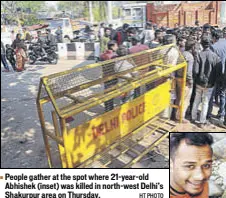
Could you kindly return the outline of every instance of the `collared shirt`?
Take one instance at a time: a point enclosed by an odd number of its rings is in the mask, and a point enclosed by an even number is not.
[[[209,196],[209,188],[208,183],[207,181],[204,185],[204,187],[203,191],[200,195],[196,196],[192,196],[186,193],[181,193],[177,191],[171,187],[170,188],[170,198],[208,198]]]

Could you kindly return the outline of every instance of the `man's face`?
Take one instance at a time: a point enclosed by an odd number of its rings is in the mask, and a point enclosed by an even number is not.
[[[112,48],[113,51],[116,52],[118,48],[117,42]]]
[[[185,47],[186,39],[184,39],[179,42],[180,47]]]
[[[170,166],[170,175],[171,181],[170,179],[171,186],[180,192],[186,192],[192,195],[200,194],[203,190],[205,184],[211,175],[212,167],[212,151],[209,145],[199,146],[190,145],[186,144],[185,140],[182,140],[175,154],[174,159],[171,159]]]
[[[111,32],[110,30],[106,30],[105,35],[108,36],[112,33]]]

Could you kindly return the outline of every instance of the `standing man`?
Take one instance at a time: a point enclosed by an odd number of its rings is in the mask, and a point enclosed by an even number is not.
[[[146,25],[146,29],[142,31],[141,35],[140,33],[141,43],[143,44],[147,44],[151,41],[153,41],[155,36],[154,37],[154,32],[155,32],[153,28],[153,26],[151,22],[147,22]]]
[[[28,30],[26,30],[28,29],[24,27],[22,30],[23,31],[23,35],[22,35],[21,39],[25,41],[29,41],[30,43],[31,39],[31,36]]]
[[[117,57],[117,53],[116,52],[118,48],[117,42],[113,40],[108,42],[108,48],[105,52],[100,55],[100,60],[103,61],[109,60]],[[102,69],[103,71],[103,78],[107,76],[111,75],[115,73],[114,66],[115,68],[115,64],[113,61],[113,63],[105,65],[104,64]],[[105,111],[106,112],[110,111],[114,109],[114,99],[111,99],[105,102],[104,101]],[[114,79],[104,82],[104,89],[106,90],[110,88],[111,87],[116,85],[118,81],[117,82],[117,78],[115,79]]]
[[[2,71],[5,72],[9,72],[9,68],[8,64],[6,60],[6,51],[4,45],[4,44],[1,40],[1,60],[5,69],[5,70]]]
[[[123,44],[123,42],[128,40],[127,35],[127,29],[129,28],[129,24],[125,23],[124,25],[123,23],[122,29],[121,29],[117,31],[116,32],[114,36],[113,35],[113,40],[116,40],[118,45],[118,46]]]
[[[98,37],[100,41],[104,36],[104,29],[106,25],[105,23],[101,23],[100,26],[98,33]]]
[[[211,146],[213,142],[213,139],[211,135],[207,133],[173,133],[170,137],[170,198],[209,198],[209,190],[208,181],[212,173],[212,162],[213,152]]]
[[[103,52],[107,50],[108,41],[109,43],[110,39],[111,32],[110,28],[105,28],[104,31],[104,37],[101,38],[100,43],[100,47],[101,53],[105,53]]]
[[[192,110],[192,122],[198,121],[197,120],[197,113],[200,102],[202,104],[202,108],[201,113],[199,127],[203,128],[207,123],[206,124],[206,119],[209,103],[213,89],[214,86],[216,82],[217,78],[219,78],[221,66],[221,61],[219,57],[213,52],[210,49],[211,39],[207,36],[203,36],[201,43],[203,47],[203,51],[200,52],[195,61],[194,68],[194,74],[196,85],[196,89],[194,102]]]
[[[56,35],[57,44],[58,43],[62,43],[63,41],[63,32],[61,26],[59,26],[55,33]]]
[[[195,49],[195,41],[193,40],[188,40],[185,45],[185,51],[182,53],[187,63],[187,69],[186,82],[184,100],[184,108],[182,116],[183,116],[183,122],[186,123],[185,119],[185,115],[186,111],[189,106],[192,92],[193,84],[193,69],[194,61],[193,52]],[[179,105],[181,102],[181,94],[182,84],[183,83],[179,82],[177,84],[176,82],[177,92],[176,105]],[[176,120],[179,120],[179,112],[177,109]],[[182,77],[182,73],[180,76]]]
[[[220,57],[222,65],[221,72],[221,78],[218,79],[216,85],[215,84],[216,92],[220,93],[219,94],[220,98],[220,106],[217,117],[219,118],[222,123],[224,122],[224,118],[226,113],[225,111],[226,99],[226,92],[223,85],[223,77],[226,70],[225,66],[226,67],[225,63],[226,59],[226,39],[221,38],[223,37],[223,36],[222,32],[215,32],[213,35],[213,40],[214,44],[212,46],[212,50]],[[211,114],[212,109],[213,97],[212,98],[210,101],[210,105],[209,112],[207,113]],[[214,92],[213,94],[215,94]]]
[[[155,34],[155,39],[154,40],[149,42],[148,45],[150,49],[151,49],[161,46],[163,43],[163,33],[160,29],[156,29],[158,30],[155,30],[154,36]]]

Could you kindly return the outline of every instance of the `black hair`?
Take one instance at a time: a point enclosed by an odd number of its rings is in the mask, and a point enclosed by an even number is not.
[[[129,50],[125,47],[127,46],[121,45],[120,45],[118,49],[117,48],[116,52],[118,55],[119,56],[124,56],[129,54]]]
[[[136,28],[132,27],[128,27],[127,31],[126,29],[127,33],[136,34]]]
[[[194,45],[195,47],[196,41],[192,39],[188,39],[185,44],[185,51],[187,51],[191,50]]]
[[[104,32],[106,32],[108,30],[112,31],[111,30],[109,27],[105,27],[107,28],[104,28]]]
[[[186,144],[190,145],[201,146],[207,145],[211,146],[213,143],[213,137],[208,133],[172,133],[170,137],[170,156],[173,160],[174,159],[176,150],[177,150],[182,140],[185,140]]]
[[[158,29],[154,31],[156,32],[154,34],[156,39],[157,35],[158,35],[163,32],[162,31],[162,30]]]
[[[208,48],[211,44],[211,37],[208,35],[203,35],[201,39],[201,43],[203,47],[204,48]]]
[[[218,39],[223,38],[223,32],[220,30],[216,30],[212,32],[212,37],[216,39],[216,40],[220,40]]]
[[[115,45],[117,42],[114,40],[110,40],[107,45],[108,46],[108,50],[111,50],[111,47]]]
[[[163,38],[163,44],[166,45],[174,43],[174,42],[176,39],[175,35],[170,34],[166,34]]]
[[[125,23],[125,25],[124,23],[122,27],[125,31],[129,26],[129,24]]]

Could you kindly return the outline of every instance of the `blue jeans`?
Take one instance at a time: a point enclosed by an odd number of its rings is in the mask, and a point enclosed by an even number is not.
[[[198,85],[196,85],[196,90],[195,97],[192,110],[192,120],[197,120],[197,116],[198,108],[201,102],[201,104],[202,104],[200,120],[200,123],[204,124],[206,121],[207,112],[208,112],[209,101],[211,97],[213,90],[213,88],[204,88]]]
[[[8,63],[7,63],[5,54],[1,54],[1,60],[5,69],[8,70],[9,70],[9,68]]]
[[[219,90],[220,102],[218,114],[220,117],[225,117],[226,115],[226,89],[220,88]]]

